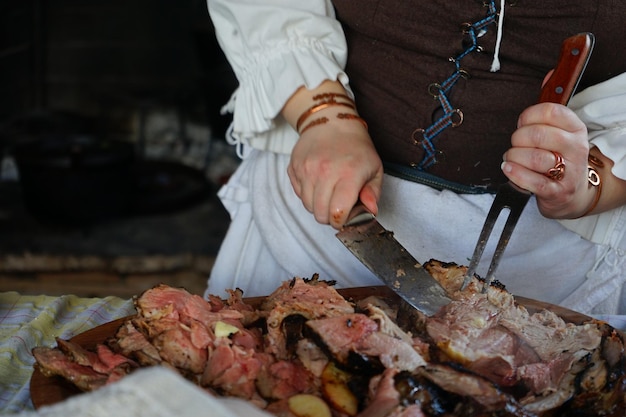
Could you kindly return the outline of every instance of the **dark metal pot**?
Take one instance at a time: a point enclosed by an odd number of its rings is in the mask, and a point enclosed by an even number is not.
[[[35,216],[51,222],[75,225],[86,225],[126,214],[132,189],[132,176],[131,169],[134,158],[134,149],[132,144],[125,141],[106,139],[98,139],[89,135],[65,135],[59,136],[40,137],[23,143],[15,147],[14,156],[18,167],[25,206]]]

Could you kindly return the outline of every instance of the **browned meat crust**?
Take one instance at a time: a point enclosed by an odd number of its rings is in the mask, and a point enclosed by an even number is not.
[[[45,375],[59,375],[74,382],[81,390],[92,390],[116,380],[140,366],[164,365],[174,368],[186,378],[216,394],[243,398],[279,416],[290,416],[289,399],[296,394],[312,394],[324,398],[335,417],[350,415],[391,417],[398,416],[570,416],[623,416],[626,389],[624,343],[622,335],[607,325],[593,321],[579,325],[567,323],[550,310],[531,313],[517,302],[501,285],[494,285],[484,295],[478,276],[467,291],[459,292],[466,268],[431,260],[424,265],[447,290],[454,301],[430,318],[407,310],[395,300],[371,299],[354,304],[340,295],[329,282],[298,278],[285,282],[259,305],[248,304],[239,290],[232,290],[227,301],[212,296],[207,301],[182,289],[159,285],[136,298],[137,316],[125,322],[108,342],[91,351],[59,339],[57,348],[36,348],[32,352]]]

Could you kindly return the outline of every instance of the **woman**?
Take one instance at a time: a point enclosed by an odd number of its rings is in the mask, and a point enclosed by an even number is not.
[[[282,280],[319,273],[322,279],[336,280],[340,287],[381,284],[333,235],[346,220],[350,208],[360,199],[418,260],[436,259],[467,264],[498,185],[510,180],[535,194],[522,215],[496,275],[513,293],[558,304],[586,313],[625,313],[623,282],[626,181],[624,131],[626,86],[625,29],[621,21],[626,5],[621,2],[567,2],[563,0],[499,2],[487,1],[408,2],[400,0],[311,0],[306,2],[271,0],[208,0],[208,6],[220,43],[240,82],[228,108],[235,113],[231,134],[244,160],[220,195],[233,220],[210,277],[207,293],[222,295],[225,288],[240,287],[247,296],[268,294]],[[555,64],[563,40],[583,30],[596,34],[595,50],[571,108],[550,103],[536,104],[543,79]],[[588,181],[589,166],[601,179],[602,188]],[[489,242],[486,256],[496,243]]]

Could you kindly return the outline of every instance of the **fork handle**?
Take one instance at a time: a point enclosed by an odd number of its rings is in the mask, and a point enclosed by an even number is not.
[[[558,62],[552,74],[542,88],[540,95],[539,102],[551,102],[566,105],[574,92],[585,69],[595,42],[595,38],[593,34],[588,32],[583,32],[568,38],[563,42]]]

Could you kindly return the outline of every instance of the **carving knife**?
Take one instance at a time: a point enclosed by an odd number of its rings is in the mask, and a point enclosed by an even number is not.
[[[351,212],[346,223],[336,236],[354,255],[391,289],[412,306],[428,316],[435,314],[440,308],[451,302],[444,289],[400,243],[395,238],[392,232],[385,229],[376,219],[361,203],[357,203]]]

